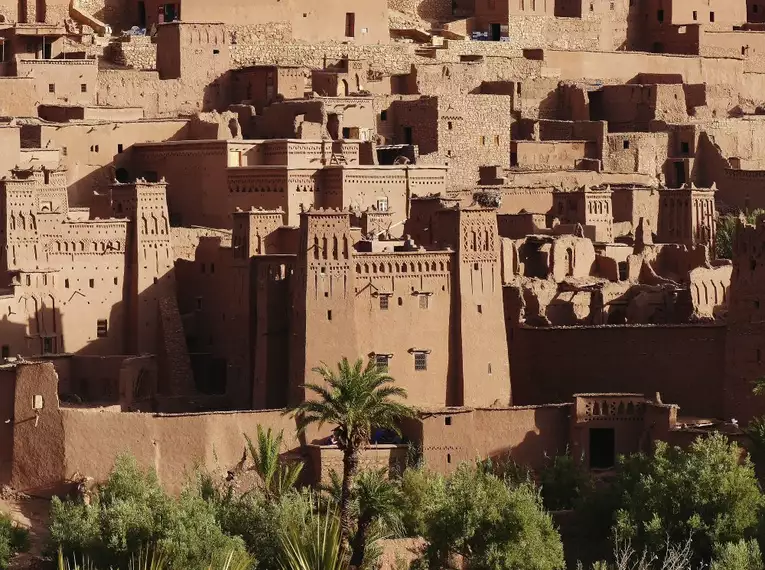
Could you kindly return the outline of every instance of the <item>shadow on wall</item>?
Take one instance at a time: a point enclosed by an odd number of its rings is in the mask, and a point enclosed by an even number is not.
[[[568,414],[561,411],[551,417],[549,408],[541,408],[534,411],[534,427],[528,431],[519,443],[503,448],[490,450],[488,458],[501,469],[510,462],[530,468],[537,474],[547,465],[549,459],[566,453],[570,444],[570,437],[568,419]]]

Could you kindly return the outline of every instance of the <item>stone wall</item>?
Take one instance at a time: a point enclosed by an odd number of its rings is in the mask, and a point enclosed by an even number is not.
[[[157,66],[157,47],[149,36],[125,36],[119,41],[115,41],[111,42],[105,51],[105,55],[108,60],[118,65],[139,70],[155,70]]]

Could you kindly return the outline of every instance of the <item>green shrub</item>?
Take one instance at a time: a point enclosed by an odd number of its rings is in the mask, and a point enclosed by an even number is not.
[[[574,508],[577,502],[592,489],[592,479],[588,471],[574,458],[569,454],[557,456],[540,472],[541,492],[545,507],[550,510],[561,510]]]
[[[171,498],[161,488],[154,471],[140,469],[134,458],[123,456],[118,458],[108,480],[99,487],[90,504],[86,505],[78,501],[54,499],[51,506],[50,541],[51,553],[60,548],[67,559],[74,555],[85,556],[99,567],[125,567],[134,554],[151,545],[161,551],[169,567],[187,570],[206,569],[213,559],[219,559],[233,552],[236,557],[246,552],[242,538],[227,536],[218,523],[214,505],[203,499],[196,490],[186,492],[178,499]]]
[[[401,485],[404,504],[402,521],[406,535],[411,537],[424,536],[426,529],[425,513],[428,508],[433,508],[444,499],[446,484],[444,477],[421,466],[420,468],[404,470],[401,480]]]
[[[14,523],[7,515],[0,513],[0,568],[4,569],[9,567],[11,558],[17,553],[26,551],[29,547],[29,540],[28,531]]]
[[[754,540],[746,541],[742,540],[734,543],[727,543],[717,549],[717,553],[713,561],[710,566],[710,570],[763,570],[763,563],[761,553],[758,543]]]
[[[709,561],[717,547],[751,538],[755,535],[763,502],[763,498],[750,461],[741,457],[741,449],[722,435],[717,434],[697,440],[686,450],[659,442],[653,455],[636,454],[620,461],[613,486],[599,494],[607,503],[603,518],[612,521],[619,536],[632,541],[636,548],[659,552],[668,541],[679,545],[691,535],[694,557],[698,560]]]
[[[455,554],[464,556],[470,570],[556,570],[564,567],[562,542],[549,514],[544,511],[539,495],[532,485],[526,483],[515,486],[475,465],[463,465],[447,480],[443,499],[425,507],[425,538],[429,542],[424,559],[419,562],[431,568],[441,568]]]

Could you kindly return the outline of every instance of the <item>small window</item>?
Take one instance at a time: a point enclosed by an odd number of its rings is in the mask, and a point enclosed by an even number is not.
[[[450,121],[447,124],[448,131],[449,130],[453,130],[453,123],[454,122]]]
[[[81,92],[83,93],[87,93],[87,84],[81,84]]]
[[[451,426],[452,424],[452,417],[450,416],[446,416],[444,421],[446,426]]]
[[[0,355],[3,359],[7,359],[10,355],[10,346],[8,345],[2,345],[2,347],[0,350]]]
[[[450,464],[451,462],[451,454],[447,454],[447,463]]]
[[[46,354],[52,354],[54,353],[53,342],[53,338],[49,337],[43,337],[43,353]]]
[[[123,153],[124,149],[123,144],[118,144],[117,146],[117,150],[118,154],[119,154]]]
[[[629,149],[630,147],[630,141],[628,140],[624,140],[623,143],[623,148],[625,149]]]
[[[48,85],[49,93],[55,93],[55,84],[50,84]]]
[[[95,284],[95,282],[93,278],[89,279],[89,286],[90,288],[94,288]]]
[[[118,285],[118,281],[119,282],[117,277],[115,277],[113,281],[114,281],[114,285]]]
[[[709,19],[711,23],[714,23],[715,21],[715,12],[710,12],[710,19]]]
[[[657,13],[657,19],[660,23],[664,21],[664,10],[658,10]]]
[[[377,354],[379,355],[375,355],[375,362],[377,367],[379,371],[387,373],[389,369],[389,355],[381,355]]]
[[[68,156],[68,150],[65,146],[61,148],[61,152],[62,156]]]
[[[690,152],[690,144],[687,142],[681,142],[681,152],[684,154],[689,154]]]
[[[692,17],[695,22],[698,18],[698,16],[697,11],[693,11],[692,16]]]
[[[332,319],[332,312],[333,311],[329,310],[327,312],[327,317],[328,321],[331,321]]]
[[[220,54],[220,50],[218,49],[213,49],[213,54],[216,55]]]
[[[383,110],[380,114],[380,120],[383,121],[387,121],[388,115],[387,110]]]
[[[419,298],[419,305],[420,309],[428,309],[429,305],[429,297],[426,295],[420,295]]]
[[[108,324],[107,320],[103,319],[97,321],[97,338],[103,338],[107,337],[108,333]]]
[[[482,312],[482,305],[477,305],[477,312],[480,314],[482,314],[483,310]]]
[[[427,353],[421,352],[417,352],[415,355],[415,371],[427,371],[427,363],[428,357]]]
[[[402,297],[398,297],[398,306],[402,306],[403,304],[403,299]]]
[[[65,288],[69,288],[70,287],[69,280],[68,278],[64,280],[64,284]]]
[[[500,136],[496,134],[494,138],[495,146],[499,146],[500,144]]]
[[[389,297],[386,295],[382,295],[379,297],[379,301],[380,309],[383,310],[388,310],[389,308]]]
[[[388,210],[388,200],[387,196],[382,198],[378,198],[377,201],[377,210],[380,212],[387,212]]]
[[[480,138],[480,142],[482,146],[485,146],[486,144],[486,136],[481,136]]]
[[[347,127],[344,127],[342,130],[342,138],[345,139],[350,139],[351,137],[351,129]]]

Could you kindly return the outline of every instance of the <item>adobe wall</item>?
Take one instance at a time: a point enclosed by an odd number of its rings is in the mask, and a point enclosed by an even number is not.
[[[38,148],[57,148],[61,150],[61,163],[66,169],[69,198],[71,206],[90,206],[93,200],[93,191],[103,191],[112,182],[117,169],[126,169],[129,177],[141,174],[132,171],[131,158],[133,144],[140,143],[182,139],[188,136],[189,119],[168,119],[163,121],[132,121],[96,124],[71,124],[26,126],[22,128],[23,135],[34,138]]]
[[[521,405],[570,401],[574,393],[625,392],[652,394],[660,391],[663,401],[679,404],[682,415],[696,415],[704,417],[723,417],[723,380],[725,373],[725,327],[712,325],[632,326],[616,326],[548,328],[514,328],[509,331],[514,402]]]
[[[31,76],[35,82],[36,95],[35,100],[41,103],[53,104],[63,102],[69,104],[91,104],[95,98],[96,77],[98,73],[97,61],[93,59],[53,59],[43,60],[25,59],[16,61],[16,73],[21,77]]]
[[[362,4],[348,5],[347,0],[330,0],[319,5],[312,0],[285,0],[279,3],[262,1],[255,4],[242,0],[222,0],[212,10],[207,0],[181,0],[180,5],[181,17],[186,22],[210,23],[215,22],[237,25],[266,25],[271,23],[290,22],[292,29],[293,37],[305,41],[320,41],[329,38],[338,41],[347,40],[363,44],[389,43],[387,11],[387,0],[367,0]],[[147,27],[156,23],[157,8],[162,2],[150,0],[146,2]],[[355,10],[355,27],[353,40],[346,36],[346,13],[350,10]]]
[[[570,405],[548,405],[544,406],[470,410],[466,409],[442,410],[429,414],[424,414],[415,429],[422,442],[422,456],[427,467],[446,474],[453,471],[463,462],[472,462],[479,458],[490,458],[494,460],[510,459],[533,468],[544,467],[548,458],[564,453],[569,445],[569,421]]]
[[[11,467],[13,447],[13,425],[5,421],[13,417],[15,385],[16,377],[15,370],[11,367],[0,368],[0,481],[4,483],[8,483],[11,473]]]
[[[28,77],[0,77],[0,113],[4,116],[29,117],[36,116],[37,104],[40,99],[38,98],[36,82],[34,78]]]

